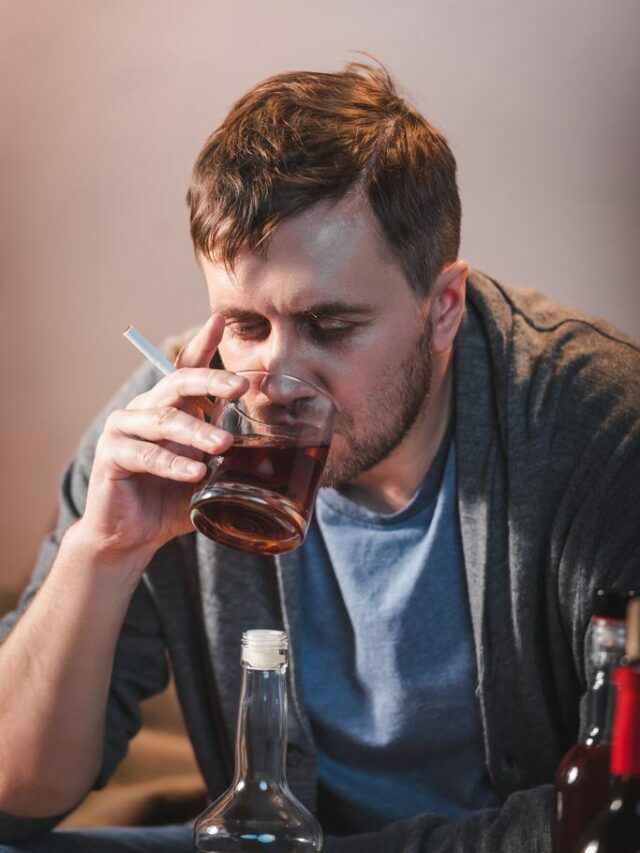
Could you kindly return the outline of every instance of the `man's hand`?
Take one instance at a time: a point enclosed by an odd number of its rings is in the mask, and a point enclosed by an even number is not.
[[[223,370],[211,370],[208,366],[224,333],[224,318],[214,314],[195,337],[183,348],[176,361],[177,370],[159,381],[151,390],[133,399],[127,407],[112,413],[98,442],[89,486],[85,514],[79,523],[85,541],[91,541],[98,550],[116,559],[135,552],[152,553],[169,540],[190,530],[189,505],[194,486],[206,473],[206,465],[201,461],[204,453],[224,453],[232,443],[232,434],[205,423],[194,399],[208,395],[228,399],[238,398],[247,388],[248,380]]]

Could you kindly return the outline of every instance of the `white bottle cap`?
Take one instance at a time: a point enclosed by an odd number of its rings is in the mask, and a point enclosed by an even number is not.
[[[288,638],[286,633],[281,631],[264,629],[255,629],[244,632],[242,638],[242,663],[247,665],[253,669],[264,670],[277,669],[287,663]]]

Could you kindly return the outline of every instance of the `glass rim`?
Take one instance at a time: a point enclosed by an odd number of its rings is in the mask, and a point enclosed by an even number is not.
[[[306,384],[315,389],[320,394],[328,398],[337,411],[337,405],[332,395],[327,391],[309,380],[287,373],[279,371],[256,369],[245,369],[247,370],[228,371],[238,375],[258,374],[265,375],[281,376],[294,381]]]
[[[255,369],[229,371],[240,376],[258,375],[269,376],[280,376],[293,381],[307,385],[312,388],[329,401],[333,410],[333,418],[336,415],[338,408],[333,396],[326,391],[310,381],[284,372],[278,371]],[[242,399],[242,396],[234,400],[228,400],[224,402],[224,408],[233,408],[239,416],[248,421],[257,425],[282,432],[289,436],[295,436],[297,433],[295,427],[287,427],[286,425],[272,424],[260,420],[245,413],[239,408],[239,404]]]

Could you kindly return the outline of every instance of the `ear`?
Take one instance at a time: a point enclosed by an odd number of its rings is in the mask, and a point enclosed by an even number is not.
[[[469,270],[468,264],[462,260],[457,260],[442,269],[433,285],[429,298],[431,309],[432,337],[432,348],[434,352],[443,352],[450,348],[454,341],[464,312],[466,292],[466,280]]]

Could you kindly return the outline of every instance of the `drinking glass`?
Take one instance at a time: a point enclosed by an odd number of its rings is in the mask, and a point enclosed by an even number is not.
[[[234,442],[225,453],[207,458],[208,473],[194,491],[191,503],[191,520],[195,527],[206,536],[224,545],[264,555],[274,555],[296,549],[304,540],[331,442],[336,406],[330,395],[309,382],[287,374],[254,370],[236,371],[249,380],[249,389],[236,401],[215,399],[210,423],[234,434]]]

